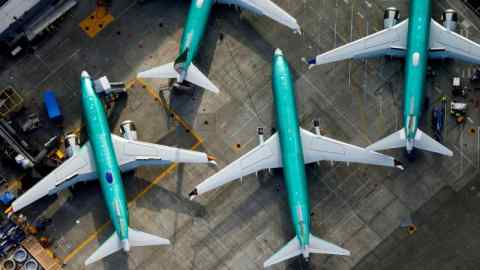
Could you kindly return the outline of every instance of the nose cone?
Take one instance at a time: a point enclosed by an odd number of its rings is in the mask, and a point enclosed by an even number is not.
[[[275,55],[278,56],[283,56],[283,53],[281,49],[277,48],[275,51]]]
[[[82,71],[81,74],[81,78],[90,78],[90,76],[87,71]]]

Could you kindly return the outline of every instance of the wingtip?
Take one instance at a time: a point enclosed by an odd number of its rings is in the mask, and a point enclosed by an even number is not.
[[[215,165],[217,165],[216,160],[217,160],[214,156],[208,155],[207,158],[209,163]]]
[[[191,192],[189,194],[189,198],[190,200],[194,200],[198,195],[198,190],[196,188]]]
[[[394,167],[395,167],[403,171],[404,169],[405,171],[405,167],[403,163],[396,159],[394,159]]]

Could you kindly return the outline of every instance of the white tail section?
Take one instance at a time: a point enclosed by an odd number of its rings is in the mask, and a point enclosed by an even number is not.
[[[349,256],[351,255],[350,251],[347,250],[340,247],[336,245],[319,238],[311,234],[310,235],[310,241],[309,250],[311,253],[322,254],[327,254],[345,256]]]
[[[266,261],[264,262],[264,266],[265,268],[284,261],[299,255],[303,253],[302,252],[299,241],[297,237],[296,237],[291,240],[283,247]]]
[[[448,156],[453,156],[453,152],[423,132],[419,129],[417,129],[415,139],[409,143],[406,139],[405,131],[406,130],[402,129],[382,139],[367,147],[367,149],[375,151],[389,149],[404,147],[415,147],[424,150]]]
[[[140,78],[149,78],[172,79],[176,79],[180,81],[186,80],[194,84],[212,92],[217,93],[220,91],[193,63],[189,65],[189,67],[185,75],[179,74],[175,69],[173,62],[139,73],[136,75]],[[184,78],[180,77],[184,76]]]
[[[130,251],[130,246],[136,247],[141,246],[148,246],[167,245],[171,244],[169,240],[157,236],[134,230],[130,228],[128,229],[129,238],[124,240],[120,240],[120,239],[115,231],[110,238],[106,241],[85,261],[85,265],[88,265],[98,261],[120,250],[124,250],[126,252]]]
[[[284,261],[299,255],[303,254],[305,258],[308,258],[310,253],[321,254],[325,254],[349,256],[351,252],[336,245],[321,239],[310,234],[310,244],[302,249],[299,241],[297,237],[296,237],[291,240],[283,247],[276,253],[266,261],[264,263],[265,268]]]

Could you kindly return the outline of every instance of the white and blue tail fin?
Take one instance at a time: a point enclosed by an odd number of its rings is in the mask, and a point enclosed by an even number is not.
[[[448,156],[453,156],[453,152],[423,132],[419,129],[417,129],[415,139],[409,143],[406,138],[405,129],[402,129],[382,139],[367,147],[368,150],[378,151],[381,150],[397,148],[405,147],[409,148],[413,148],[413,147],[432,152]]]
[[[180,81],[185,80],[212,92],[219,93],[219,89],[192,63],[190,64],[188,69],[185,74],[180,74],[175,68],[175,63],[173,62],[160,66],[156,67],[146,71],[138,73],[137,77],[142,78],[148,78],[171,79],[176,79]]]
[[[118,251],[123,250],[127,253],[130,249],[130,246],[134,247],[143,246],[169,245],[170,241],[166,239],[153,235],[138,231],[129,228],[128,233],[129,237],[128,240],[120,240],[120,239],[115,231],[110,238],[106,241],[85,261],[85,265],[88,265],[98,261]]]
[[[310,242],[309,246],[302,248],[299,241],[297,237],[296,237],[291,240],[283,247],[266,261],[264,263],[265,268],[284,261],[299,255],[303,255],[307,260],[310,253],[321,254],[326,254],[346,256],[350,255],[349,251],[340,247],[336,245],[321,239],[310,234]]]

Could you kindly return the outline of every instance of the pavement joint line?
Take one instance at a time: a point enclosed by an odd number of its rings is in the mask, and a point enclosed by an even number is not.
[[[195,138],[196,142],[189,150],[194,150],[203,144],[203,139],[195,133],[185,121],[172,109],[168,105],[163,103],[159,97],[155,93],[151,87],[140,79],[136,79],[127,82],[127,89],[131,88],[136,82],[137,82],[144,86],[148,93],[158,101],[165,109],[174,114],[176,120],[186,129],[190,130],[190,134]],[[100,226],[100,228],[93,233],[85,240],[74,248],[70,253],[66,255],[63,261],[66,264],[74,258],[80,252],[102,233],[108,227],[111,222],[110,220]],[[173,163],[158,176],[143,190],[136,194],[132,200],[128,202],[128,207],[132,207],[134,203],[145,195],[149,191],[153,188],[158,185],[158,183],[166,177],[173,173],[173,172],[177,167],[177,163]],[[80,131],[79,127],[76,131]]]
[[[362,136],[366,140],[368,144],[372,144],[372,142],[368,136],[364,132],[363,134],[362,130],[349,120],[344,114],[344,113],[339,110],[335,105],[333,101],[314,84],[313,84],[307,76],[303,75],[300,79],[304,79],[315,91],[314,92],[318,94],[322,97],[322,99],[326,101],[328,105],[329,105],[336,111],[339,116],[345,120],[345,123],[349,124],[352,128],[356,130],[358,134]]]

